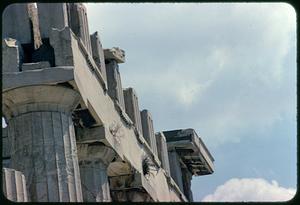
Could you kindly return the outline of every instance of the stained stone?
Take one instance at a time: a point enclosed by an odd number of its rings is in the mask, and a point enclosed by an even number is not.
[[[9,158],[10,156],[10,141],[8,135],[8,128],[6,127],[7,128],[2,128],[2,142],[3,144],[2,149],[3,147],[2,152],[2,158]]]
[[[6,38],[2,40],[2,71],[3,73],[10,72],[19,72],[20,70],[20,66],[22,63],[22,49],[20,45],[17,40],[10,38]]]
[[[67,9],[68,7],[69,19],[69,25],[74,33],[75,33],[75,35],[81,39],[86,47],[88,52],[91,54],[92,54],[91,43],[88,24],[87,14],[85,6],[81,3],[69,3]]]
[[[2,31],[2,39],[5,38],[13,38],[18,40],[21,44],[28,43],[32,43],[31,40],[32,39],[31,34],[30,18],[29,17],[26,3],[15,3],[7,6],[3,12],[2,25],[3,30]]]
[[[119,71],[119,67],[116,61],[114,60],[110,60],[112,61],[107,61],[106,66],[106,70],[108,89],[108,93],[109,95],[112,99],[117,101],[124,110],[125,110],[125,104],[124,99],[122,86],[120,73]]]
[[[125,61],[125,51],[117,47],[114,47],[110,49],[104,49],[104,51],[105,59],[110,60],[114,60],[118,62],[116,63],[124,63]]]
[[[33,37],[34,48],[37,49],[42,45],[41,35],[40,32],[40,25],[38,15],[37,9],[34,3],[29,3],[28,6],[28,14],[31,21]],[[45,22],[41,22],[43,26],[43,24]]]
[[[50,43],[54,50],[55,56],[55,65],[58,66],[72,66],[74,65],[73,46],[72,42],[76,39],[72,36],[72,32],[70,28],[69,27],[65,27],[65,28],[61,30],[53,28],[50,33]]]
[[[106,74],[105,61],[104,54],[102,46],[98,32],[96,32],[91,35],[90,35],[92,51],[93,58],[95,61],[95,62],[103,75],[103,76],[105,79],[106,82]]]
[[[153,122],[152,117],[149,111],[148,110],[144,110],[140,112],[141,114],[141,120],[142,124],[143,136],[146,140],[150,146],[152,150],[155,155],[158,155],[157,152],[156,138],[154,133]]]
[[[10,168],[10,161],[11,151],[11,147],[10,142],[11,144],[10,138],[8,136],[8,127],[4,128],[2,128],[2,166],[5,168]]]
[[[165,137],[162,132],[159,132],[155,134],[156,138],[157,148],[158,153],[158,157],[162,163],[162,166],[169,175],[170,173],[170,167],[168,154],[167,145]]]
[[[143,133],[142,128],[140,113],[137,95],[133,88],[127,88],[123,90],[125,103],[126,112],[129,116],[133,122],[137,129],[141,134]]]
[[[68,26],[68,16],[66,3],[37,3],[38,12],[38,16],[40,25],[40,29],[41,37],[44,38],[49,38],[50,34],[52,28],[61,29]]]
[[[183,191],[185,195],[189,201],[189,202],[193,202],[193,196],[191,188],[192,173],[187,169],[183,169],[182,171],[183,185]]]
[[[34,70],[39,69],[48,68],[50,67],[50,63],[47,61],[41,61],[43,62],[31,63],[23,63],[22,66],[22,71]]]
[[[175,150],[172,150],[168,152],[169,160],[171,171],[171,176],[175,181],[176,183],[179,187],[182,192],[183,190],[183,188],[182,173],[179,158],[179,157]]]

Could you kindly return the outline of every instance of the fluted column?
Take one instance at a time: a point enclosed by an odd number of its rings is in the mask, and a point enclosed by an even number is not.
[[[43,85],[41,86],[31,86],[18,88],[3,92],[4,115],[9,119],[8,124],[8,134],[11,140],[11,168],[21,171],[25,176],[27,183],[27,187],[31,201],[38,202],[48,201],[51,202],[71,202],[82,201],[82,195],[75,137],[75,133],[71,116],[71,112],[77,105],[80,97],[78,93],[71,89],[60,86],[53,86]]]
[[[95,142],[95,143],[86,144],[86,143],[82,144],[78,144],[78,153],[80,169],[81,180],[83,193],[83,198],[84,202],[110,202],[111,200],[110,191],[107,173],[107,169],[108,165],[112,160],[116,154],[112,148],[108,147],[101,143]]]
[[[3,168],[2,171],[2,181],[3,193],[7,199],[17,202],[28,202],[28,201],[25,176],[19,171],[13,170],[15,169]]]

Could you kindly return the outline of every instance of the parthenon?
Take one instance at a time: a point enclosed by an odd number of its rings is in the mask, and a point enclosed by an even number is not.
[[[208,175],[214,172],[214,159],[194,129],[189,128],[155,132],[151,112],[146,109],[140,110],[137,92],[132,88],[123,88],[119,68],[125,61],[125,51],[118,47],[103,48],[97,31],[90,35],[86,7],[81,3],[17,3],[7,6],[3,13],[2,32],[2,111],[7,127],[2,128],[2,192],[8,200],[19,202],[119,202],[123,201],[138,202],[142,201],[151,202],[184,202],[193,201],[191,186],[192,176]]]

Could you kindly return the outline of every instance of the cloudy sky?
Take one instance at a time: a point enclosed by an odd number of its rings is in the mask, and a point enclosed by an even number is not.
[[[215,173],[209,176],[193,177],[192,188],[195,201],[279,201],[291,199],[296,191],[296,13],[291,5],[278,3],[268,4],[228,4],[223,3],[207,4],[201,3],[154,4],[150,3],[132,4],[91,3],[87,5],[90,32],[98,31],[104,48],[118,46],[126,51],[126,63],[120,65],[123,87],[134,87],[139,97],[140,109],[150,109],[154,120],[155,131],[193,127],[204,141],[215,159]]]

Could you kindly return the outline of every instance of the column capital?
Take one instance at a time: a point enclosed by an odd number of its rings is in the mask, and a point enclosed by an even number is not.
[[[97,142],[93,142],[95,143],[77,143],[78,155],[78,159],[80,162],[81,163],[88,162],[92,162],[99,161],[103,163],[103,164],[107,166],[113,159],[115,156],[115,151],[111,148],[107,146],[106,147],[103,143]]]
[[[29,86],[21,87],[5,91],[2,94],[3,100],[2,109],[4,116],[8,119],[23,114],[31,112],[40,111],[56,111],[60,112],[69,113],[78,105],[80,98],[80,94],[76,91],[72,89],[63,86],[39,85],[35,86]]]

